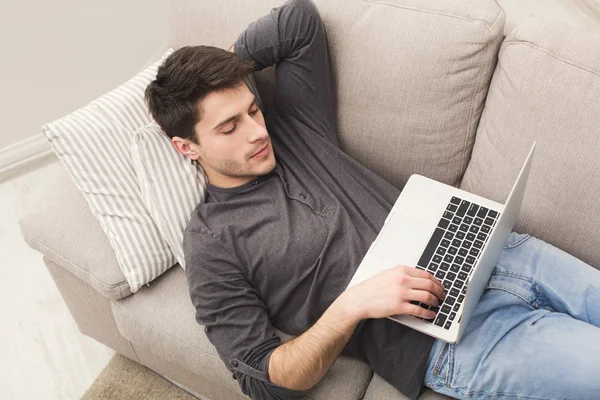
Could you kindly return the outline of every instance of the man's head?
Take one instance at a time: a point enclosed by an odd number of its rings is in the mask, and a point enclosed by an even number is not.
[[[276,166],[271,142],[262,113],[254,101],[255,97],[248,88],[243,79],[253,71],[253,64],[233,53],[211,46],[186,46],[172,53],[159,68],[155,80],[150,83],[145,93],[151,115],[171,140],[175,148],[184,155],[199,162],[205,171],[211,184],[223,187],[238,186],[269,172]],[[267,153],[255,154],[266,146]]]

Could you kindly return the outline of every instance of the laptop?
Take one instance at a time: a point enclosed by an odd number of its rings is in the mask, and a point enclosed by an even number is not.
[[[347,288],[357,285],[384,270],[400,265],[409,266],[430,272],[445,286],[446,299],[437,308],[414,300],[410,303],[436,311],[435,319],[426,319],[410,315],[392,315],[387,318],[449,343],[455,343],[459,341],[476,307],[519,213],[530,169],[536,142],[534,142],[505,204],[502,204],[417,174],[411,176],[394,205],[377,237],[368,250]]]

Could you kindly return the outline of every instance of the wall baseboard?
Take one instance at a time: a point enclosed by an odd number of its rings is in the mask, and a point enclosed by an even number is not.
[[[58,159],[44,135],[41,132],[31,137],[13,144],[4,148],[0,149],[0,183],[28,171],[54,161]]]

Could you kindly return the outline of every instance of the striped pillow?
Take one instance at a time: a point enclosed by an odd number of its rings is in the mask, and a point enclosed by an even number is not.
[[[70,114],[42,126],[42,131],[60,160],[68,171],[76,186],[82,193],[94,215],[99,221],[111,244],[123,273],[134,294],[140,287],[159,276],[176,263],[174,256],[161,234],[140,196],[140,190],[130,154],[131,143],[136,130],[146,125],[152,120],[144,100],[144,89],[155,77],[159,66],[174,49],[169,49],[159,60],[120,86]]]
[[[182,243],[184,231],[195,207],[204,200],[207,178],[200,164],[181,154],[174,148],[170,139],[166,136],[156,122],[152,122],[146,126],[140,129],[135,133],[131,153],[134,166],[141,190],[142,198],[150,212],[164,239],[168,244],[177,261],[185,270],[185,262]]]

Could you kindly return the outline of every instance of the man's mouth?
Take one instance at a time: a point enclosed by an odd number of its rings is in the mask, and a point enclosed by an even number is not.
[[[251,158],[254,158],[258,156],[260,157],[266,155],[268,152],[268,143],[257,152],[253,155],[252,156]]]

